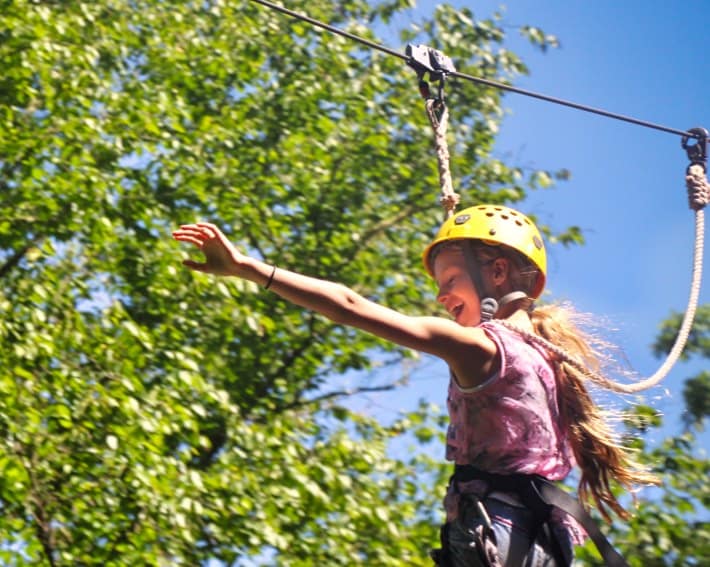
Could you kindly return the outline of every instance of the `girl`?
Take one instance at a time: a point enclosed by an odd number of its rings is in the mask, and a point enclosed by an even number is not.
[[[590,497],[606,518],[609,509],[625,517],[625,513],[609,487],[613,480],[630,489],[633,484],[654,482],[654,478],[638,469],[614,439],[584,385],[582,376],[558,355],[551,353],[529,337],[541,337],[581,359],[595,371],[599,364],[591,348],[560,307],[533,308],[533,302],[543,291],[546,275],[546,254],[539,231],[527,217],[507,207],[483,205],[465,209],[446,221],[423,255],[424,265],[439,287],[437,298],[452,318],[408,316],[368,300],[344,286],[292,272],[240,253],[216,226],[206,223],[184,225],[173,233],[174,239],[195,244],[205,255],[204,263],[186,259],[183,264],[196,271],[248,279],[300,306],[317,311],[337,323],[357,327],[398,344],[440,357],[450,368],[448,406],[450,417],[445,457],[456,464],[445,501],[447,520],[441,531],[442,549],[432,552],[433,561],[442,566],[494,566],[571,565],[573,544],[582,542],[587,531],[609,565],[625,565],[578,503],[550,482],[564,479],[576,463],[580,469],[579,495],[585,504]]]

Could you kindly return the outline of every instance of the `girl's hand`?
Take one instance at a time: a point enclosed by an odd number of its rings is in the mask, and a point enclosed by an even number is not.
[[[198,262],[191,260],[184,260],[183,264],[192,269],[201,272],[223,276],[244,276],[243,271],[248,261],[248,257],[239,252],[228,240],[218,227],[210,223],[184,224],[172,233],[174,240],[189,242],[197,246],[204,254],[206,262]]]

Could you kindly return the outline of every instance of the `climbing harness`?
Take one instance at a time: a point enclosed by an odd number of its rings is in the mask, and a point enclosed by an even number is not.
[[[497,474],[486,472],[469,465],[456,465],[450,483],[454,483],[476,480],[484,481],[486,488],[483,495],[461,494],[464,504],[473,503],[476,508],[475,512],[482,522],[481,529],[469,530],[480,552],[482,564],[487,567],[497,565],[496,542],[491,520],[484,503],[489,496],[499,500],[501,494],[515,494],[520,502],[532,513],[532,531],[528,539],[528,554],[538,540],[538,536],[542,535],[542,541],[550,546],[552,555],[559,566],[567,565],[569,562],[559,542],[552,533],[551,516],[553,508],[557,508],[573,517],[585,530],[599,552],[607,567],[628,567],[628,564],[612,546],[589,513],[581,506],[578,500],[547,479],[538,475],[514,474]],[[441,549],[432,550],[431,555],[437,565],[441,567],[450,567],[451,563],[448,532],[451,527],[448,522],[441,527]],[[460,510],[460,515],[465,511]]]
[[[487,486],[485,495],[476,497],[479,514],[490,530],[490,520],[481,501],[493,492],[512,493],[516,494],[524,505],[533,513],[533,529],[538,532],[542,532],[552,548],[552,553],[559,565],[563,565],[567,563],[556,539],[552,536],[549,524],[552,507],[558,508],[573,517],[585,530],[597,548],[607,567],[628,567],[627,563],[611,545],[594,520],[575,498],[550,481],[538,475],[514,474],[497,474],[484,471],[470,465],[456,465],[450,482],[468,482],[474,480],[484,481]],[[442,548],[438,565],[446,566],[448,552],[445,534],[442,534]],[[535,543],[537,533],[532,533],[531,546]],[[446,531],[446,525],[442,530]]]

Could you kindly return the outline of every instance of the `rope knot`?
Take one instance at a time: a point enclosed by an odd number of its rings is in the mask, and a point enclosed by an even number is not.
[[[698,211],[704,208],[710,201],[710,185],[706,177],[704,168],[701,165],[693,164],[688,169],[686,177],[686,184],[688,192],[689,205],[693,210]]]
[[[442,192],[439,197],[439,201],[443,208],[445,209],[447,217],[451,216],[457,207],[460,201],[460,196],[456,193],[444,193]]]

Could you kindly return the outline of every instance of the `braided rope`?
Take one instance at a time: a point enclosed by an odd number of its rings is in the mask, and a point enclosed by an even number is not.
[[[702,276],[702,262],[704,243],[704,208],[710,201],[710,185],[705,176],[705,169],[699,165],[692,165],[689,169],[686,177],[690,206],[695,212],[695,240],[692,278],[688,304],[676,339],[665,361],[652,376],[633,384],[623,384],[609,379],[589,369],[578,359],[572,356],[563,349],[541,337],[518,327],[504,320],[495,320],[501,325],[519,334],[527,340],[540,346],[554,354],[560,359],[568,363],[586,378],[609,390],[622,393],[636,393],[653,387],[666,377],[673,366],[679,359],[690,333],[697,308]]]
[[[448,110],[443,100],[428,98],[425,103],[425,109],[434,133],[434,139],[438,166],[440,189],[441,187],[440,202],[445,210],[446,219],[452,216],[460,201],[459,195],[454,191],[451,176],[449,164],[449,152],[446,137],[446,133],[448,125]]]
[[[706,179],[704,167],[698,164],[693,164],[688,169],[686,177],[686,183],[688,191],[689,204],[692,210],[698,211],[704,208],[710,201],[710,185]]]
[[[572,356],[565,350],[542,337],[533,333],[527,331],[505,320],[496,319],[495,322],[514,332],[520,334],[526,341],[537,344],[555,355],[560,359],[568,363],[581,373],[585,377],[605,388],[613,391],[622,392],[626,392],[627,385],[621,384],[613,381],[598,373],[592,371],[580,360]]]

